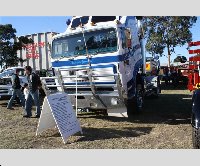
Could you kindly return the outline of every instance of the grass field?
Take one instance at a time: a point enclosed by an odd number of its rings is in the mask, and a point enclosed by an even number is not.
[[[8,100],[2,99],[0,101],[0,141],[1,139],[0,148],[3,149],[21,149],[19,148],[27,149],[31,148],[36,149],[70,148],[71,149],[95,149],[99,148],[104,149],[121,149],[125,148],[132,149],[158,149],[168,148],[172,149],[183,148],[185,149],[192,148],[192,129],[190,124],[191,108],[191,93],[187,90],[179,88],[174,88],[169,86],[168,88],[164,87],[158,99],[145,99],[145,106],[144,111],[139,114],[134,116],[130,119],[125,118],[109,117],[101,115],[96,115],[93,113],[84,113],[77,115],[83,131],[83,135],[79,134],[70,137],[67,144],[63,144],[61,137],[57,129],[50,129],[37,136],[35,135],[38,123],[38,119],[30,118],[22,118],[22,108],[16,104],[13,110],[7,110],[6,107]]]

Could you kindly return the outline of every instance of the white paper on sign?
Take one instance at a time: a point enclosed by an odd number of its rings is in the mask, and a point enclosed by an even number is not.
[[[79,121],[78,120],[72,107],[69,96],[65,93],[58,93],[47,96],[45,99],[46,99],[43,104],[43,108],[39,123],[37,133],[44,131],[46,129],[51,126],[52,127],[57,126],[58,129],[62,137],[64,143],[66,143],[67,138],[72,135],[80,131],[82,134],[82,132]],[[51,117],[49,116],[47,117],[51,119],[50,120],[52,124],[44,125],[49,122],[47,122],[45,115],[49,115],[49,112],[51,112]],[[53,123],[52,121],[53,119]]]

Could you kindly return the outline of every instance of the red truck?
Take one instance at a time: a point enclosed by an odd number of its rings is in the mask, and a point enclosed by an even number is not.
[[[197,50],[189,50],[189,54],[196,54],[196,55],[189,58],[189,62],[188,79],[188,89],[191,91],[193,91],[192,102],[192,113],[191,122],[193,129],[192,137],[193,143],[193,147],[199,149],[200,149],[200,49],[195,49]],[[189,44],[190,48],[192,46],[198,46],[200,45],[200,41],[196,42],[190,42]]]
[[[188,80],[189,78],[188,85],[188,89],[191,91],[193,91],[200,88],[200,80],[199,71],[200,59],[200,55],[196,55],[198,56],[193,56],[189,58],[189,65]]]

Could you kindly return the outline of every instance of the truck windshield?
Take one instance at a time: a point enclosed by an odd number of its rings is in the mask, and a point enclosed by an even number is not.
[[[81,33],[69,36],[59,38],[54,40],[53,43],[52,54],[52,58],[65,57],[73,56],[86,55],[86,48],[85,43],[86,41],[86,43],[88,50],[88,54],[108,53],[117,51],[117,41],[116,30],[113,28],[109,28],[111,29],[106,29],[88,32],[84,33],[85,38],[85,42],[84,42],[83,34]]]

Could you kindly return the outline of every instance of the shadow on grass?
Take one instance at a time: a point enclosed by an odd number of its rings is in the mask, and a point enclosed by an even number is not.
[[[101,119],[113,122],[126,122],[137,123],[141,123],[158,124],[156,123],[163,124],[168,124],[172,125],[183,124],[190,124],[190,122],[192,106],[191,96],[186,94],[160,94],[159,98],[155,99],[145,99],[144,107],[143,111],[140,112],[128,118],[112,117],[98,115],[92,114],[88,116],[84,116],[88,114],[81,114],[80,113],[79,118],[94,118]]]
[[[7,97],[2,97],[0,100],[1,101],[0,106],[5,107],[7,107],[8,103],[10,99]],[[17,97],[13,102],[12,107],[21,107],[21,103],[19,99]],[[43,105],[44,97],[40,97],[39,99],[40,105],[41,107]],[[35,105],[34,102],[35,101],[32,101],[33,107]]]
[[[83,128],[83,136],[85,136],[77,140],[78,142],[81,141],[91,141],[100,140],[116,138],[129,137],[137,137],[143,135],[149,134],[151,132],[152,128],[153,127],[131,127],[133,128],[127,127],[129,128],[112,129],[114,128]]]
[[[21,107],[20,101],[14,100],[12,106],[13,107]],[[2,107],[7,107],[9,100],[5,100],[4,98],[4,102],[1,102],[0,105]]]
[[[81,136],[81,138],[77,139],[77,142],[88,141],[102,140],[109,139],[117,138],[130,137],[137,137],[143,135],[149,134],[152,130],[152,127],[128,127],[116,129],[112,128],[91,128],[83,127],[82,129],[83,133],[82,135],[80,132],[79,132],[74,135],[79,136]],[[46,138],[55,137],[61,137],[60,133],[56,130],[52,131],[53,130],[49,130],[49,132],[46,131],[42,134],[40,134],[40,137]]]
[[[187,85],[180,82],[177,86],[175,86],[171,83],[170,82],[167,86],[163,81],[161,84],[161,89],[164,90],[187,90]]]

